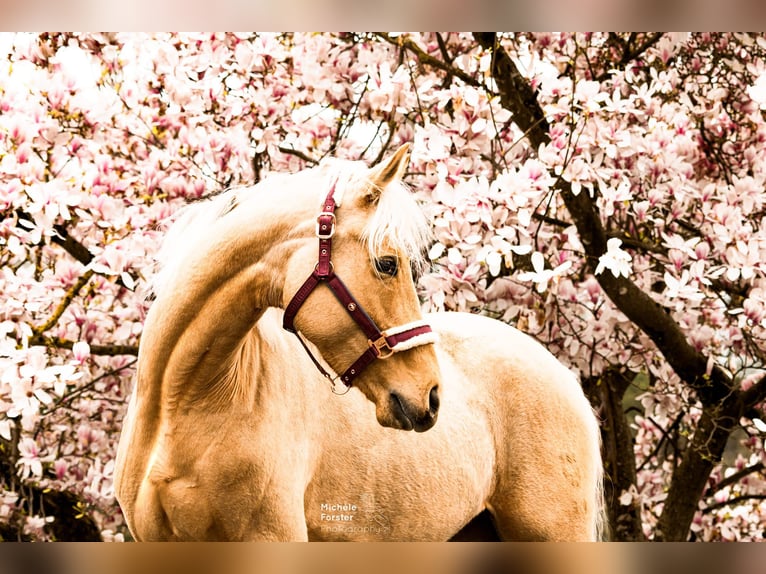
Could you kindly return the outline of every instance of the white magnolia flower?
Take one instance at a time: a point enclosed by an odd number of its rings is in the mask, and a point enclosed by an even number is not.
[[[623,276],[628,277],[632,271],[631,262],[632,260],[631,255],[621,249],[622,241],[618,238],[610,238],[607,243],[607,252],[600,257],[595,273],[597,275],[601,273],[606,269],[610,270],[615,277]]]
[[[524,281],[531,281],[536,284],[536,288],[539,293],[543,293],[547,290],[550,280],[564,273],[571,265],[571,261],[566,261],[553,269],[546,269],[543,255],[539,252],[536,252],[531,255],[531,261],[534,271],[530,272],[526,272],[519,275],[519,280]]]
[[[681,277],[678,280],[666,271],[664,274],[664,280],[667,288],[666,293],[668,297],[684,299],[692,301],[701,301],[705,296],[698,288],[691,283],[690,275],[688,270],[683,270]]]
[[[753,85],[747,88],[748,95],[758,104],[761,109],[766,109],[766,73],[757,78]]]
[[[19,457],[16,464],[21,467],[20,475],[22,479],[33,478],[38,478],[42,477],[42,462],[38,445],[32,438],[26,437],[22,437],[18,445]]]

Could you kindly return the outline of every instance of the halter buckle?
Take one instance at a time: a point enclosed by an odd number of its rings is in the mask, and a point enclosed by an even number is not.
[[[331,238],[334,234],[336,222],[335,214],[331,212],[323,212],[317,217],[316,226],[316,235],[319,239],[326,240]],[[329,217],[330,221],[322,218]]]
[[[393,355],[394,351],[389,345],[384,334],[381,337],[374,341],[368,339],[369,346],[375,350],[378,359],[386,359]]]

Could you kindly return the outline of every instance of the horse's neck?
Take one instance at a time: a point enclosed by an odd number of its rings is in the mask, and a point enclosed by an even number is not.
[[[281,303],[284,267],[292,246],[286,238],[306,217],[287,208],[284,201],[268,201],[266,194],[260,193],[265,202],[248,200],[233,211],[214,220],[205,231],[205,237],[189,237],[182,259],[174,265],[173,277],[167,278],[146,319],[139,368],[145,380],[139,386],[139,392],[152,394],[151,403],[172,407],[180,402],[199,400],[226,400],[235,397],[236,377],[243,375],[242,361],[254,362],[257,358],[258,341],[248,337],[254,325],[267,307]]]

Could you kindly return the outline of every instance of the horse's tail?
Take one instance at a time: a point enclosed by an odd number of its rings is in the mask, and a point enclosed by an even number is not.
[[[605,481],[604,467],[601,455],[601,435],[600,428],[597,436],[599,437],[598,444],[598,452],[595,458],[598,462],[597,471],[597,477],[594,494],[596,511],[594,521],[594,539],[597,541],[607,541],[611,540],[611,532],[605,497],[604,481]]]
[[[604,492],[604,479],[603,468],[599,475],[596,494],[596,507],[595,530],[595,541],[611,541],[611,532]]]

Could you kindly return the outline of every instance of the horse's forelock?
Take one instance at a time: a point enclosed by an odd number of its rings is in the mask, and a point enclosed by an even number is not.
[[[391,248],[409,257],[416,269],[426,265],[426,252],[432,236],[430,225],[408,186],[400,181],[393,181],[382,192],[374,213],[365,227],[363,238],[367,245],[371,262]],[[328,178],[320,201],[324,199],[331,186],[335,185],[334,197],[338,206],[342,206],[345,195],[357,190],[377,184],[369,179],[370,171],[363,162],[331,159],[323,163],[327,170]]]
[[[376,211],[369,221],[365,231],[364,238],[367,244],[371,261],[380,256],[387,247],[391,247],[407,256],[415,268],[422,268],[426,262],[426,252],[432,236],[430,225],[411,191],[403,182],[397,181],[388,185],[381,195]]]

